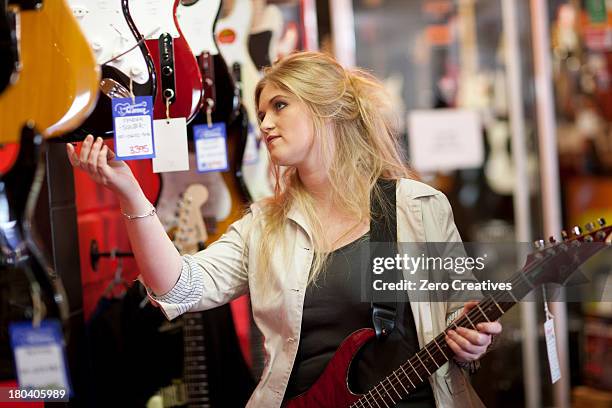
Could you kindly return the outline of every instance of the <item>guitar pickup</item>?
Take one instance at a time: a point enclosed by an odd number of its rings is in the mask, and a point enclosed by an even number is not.
[[[174,102],[176,98],[176,90],[174,66],[173,41],[172,36],[168,33],[162,33],[159,38],[160,72],[163,101],[168,101],[170,104]]]

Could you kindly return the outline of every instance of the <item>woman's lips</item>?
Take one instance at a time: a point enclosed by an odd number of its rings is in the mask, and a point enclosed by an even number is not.
[[[280,138],[280,136],[268,136],[266,140],[269,145],[273,140],[274,140],[278,138]]]

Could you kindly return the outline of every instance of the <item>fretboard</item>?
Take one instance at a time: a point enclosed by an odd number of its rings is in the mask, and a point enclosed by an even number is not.
[[[445,340],[446,332],[462,327],[476,330],[477,324],[485,322],[492,322],[497,320],[533,289],[532,285],[525,279],[523,274],[518,273],[510,280],[513,284],[511,291],[498,292],[489,294],[477,305],[467,313],[453,322],[442,332],[414,355],[356,401],[351,407],[362,407],[391,408],[411,394],[436,371],[453,357],[454,353],[450,348]]]
[[[196,313],[186,313],[184,316],[183,336],[184,351],[184,380],[187,390],[188,407],[210,408],[210,403],[208,384],[208,372],[206,363],[205,334],[202,317],[202,312]]]

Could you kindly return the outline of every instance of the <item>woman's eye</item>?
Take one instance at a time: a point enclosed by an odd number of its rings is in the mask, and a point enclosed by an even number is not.
[[[275,103],[275,108],[276,110],[280,110],[284,108],[287,104],[284,102],[280,102],[280,101]]]

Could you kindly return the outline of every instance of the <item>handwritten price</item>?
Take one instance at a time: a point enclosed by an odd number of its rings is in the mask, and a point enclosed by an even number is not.
[[[130,145],[129,148],[131,154],[138,154],[145,153],[149,153],[150,149],[148,145]]]

